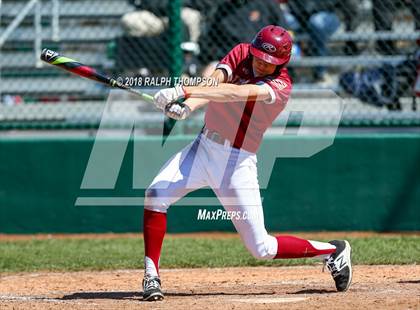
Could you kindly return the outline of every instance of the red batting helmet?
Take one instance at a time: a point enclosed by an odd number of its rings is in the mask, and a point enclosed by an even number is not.
[[[289,62],[291,56],[292,44],[292,39],[288,31],[281,27],[273,25],[269,25],[261,29],[256,35],[251,43],[250,52],[252,55],[265,61],[269,63],[277,65],[281,65],[285,64]]]

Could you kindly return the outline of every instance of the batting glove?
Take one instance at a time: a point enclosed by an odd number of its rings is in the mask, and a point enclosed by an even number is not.
[[[185,104],[181,102],[172,102],[165,106],[165,115],[173,119],[178,120],[183,120],[187,118],[191,113],[191,110],[188,105]]]
[[[182,101],[182,99],[186,99],[186,93],[184,89],[181,85],[177,85],[176,87],[163,89],[157,92],[154,96],[154,103],[156,107],[162,110],[164,110],[167,105],[173,102],[178,101]]]

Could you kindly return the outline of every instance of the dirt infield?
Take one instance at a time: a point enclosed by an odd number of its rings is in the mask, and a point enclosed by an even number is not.
[[[162,270],[163,288],[166,294],[166,300],[152,304],[154,309],[316,309],[420,309],[420,265],[400,266],[355,266],[352,286],[347,293],[336,293],[329,272],[321,273],[321,265],[300,267],[257,267],[201,269],[182,269]],[[144,309],[151,308],[151,304],[141,300],[140,280],[143,270],[120,270],[118,271],[54,273],[44,272],[0,275],[0,309]]]

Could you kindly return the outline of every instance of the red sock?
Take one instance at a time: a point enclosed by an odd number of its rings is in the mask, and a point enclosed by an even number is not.
[[[145,256],[151,259],[155,266],[157,272],[159,273],[159,260],[164,237],[166,232],[167,224],[167,214],[165,213],[157,212],[144,209],[144,225],[143,229],[144,237],[145,252]]]
[[[320,255],[327,255],[335,252],[335,246],[331,245],[331,247],[326,242],[325,247],[319,248],[315,248],[311,242],[307,240],[291,236],[277,236],[278,245],[277,254],[274,259],[285,258],[297,258],[312,257]]]

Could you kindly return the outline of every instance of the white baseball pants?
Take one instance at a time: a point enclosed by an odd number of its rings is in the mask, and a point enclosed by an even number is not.
[[[166,213],[169,206],[192,191],[208,186],[214,191],[225,210],[237,214],[245,214],[245,216],[233,217],[232,221],[246,247],[254,257],[261,259],[273,259],[277,252],[277,239],[268,234],[265,228],[262,205],[257,175],[256,154],[234,148],[227,144],[222,145],[212,141],[201,133],[194,141],[172,157],[162,168],[146,191],[145,208],[153,211]]]

